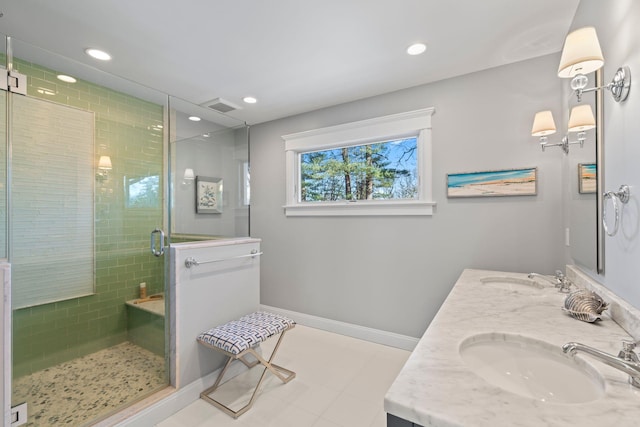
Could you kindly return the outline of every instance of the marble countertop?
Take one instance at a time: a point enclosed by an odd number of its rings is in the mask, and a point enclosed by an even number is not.
[[[577,354],[579,358],[601,375],[605,381],[605,395],[601,399],[585,403],[564,404],[544,402],[514,394],[492,385],[473,373],[460,357],[459,348],[462,341],[473,335],[494,332],[520,335],[547,342],[560,348],[565,342],[576,341],[616,355],[621,348],[621,340],[631,340],[631,336],[604,311],[603,320],[594,324],[578,321],[561,310],[566,294],[559,293],[550,283],[537,279],[542,288],[538,289],[524,285],[510,285],[499,280],[506,277],[529,281],[525,274],[477,270],[465,270],[387,393],[384,404],[386,412],[423,426],[455,427],[510,426],[635,426],[640,424],[640,390],[628,385],[628,375],[587,356]]]

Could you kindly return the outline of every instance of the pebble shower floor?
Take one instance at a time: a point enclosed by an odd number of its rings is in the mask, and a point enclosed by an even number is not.
[[[13,386],[13,403],[28,402],[28,426],[34,427],[59,425],[76,426],[87,425],[120,409],[124,404],[133,402],[166,387],[164,358],[128,342],[120,344],[26,376],[16,379]]]

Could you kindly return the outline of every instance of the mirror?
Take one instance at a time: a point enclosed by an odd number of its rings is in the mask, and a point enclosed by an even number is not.
[[[602,148],[603,140],[603,90],[583,94],[582,103],[590,103],[596,119],[596,129],[587,132],[587,138],[583,148],[572,146],[566,160],[566,171],[568,184],[565,189],[565,195],[568,202],[568,218],[570,253],[573,262],[591,271],[602,274],[604,270],[604,250],[601,212],[603,187],[603,152]],[[602,71],[598,70],[588,76],[590,81],[589,87],[602,87]],[[567,114],[573,106],[578,105],[575,95],[571,94],[568,100]]]

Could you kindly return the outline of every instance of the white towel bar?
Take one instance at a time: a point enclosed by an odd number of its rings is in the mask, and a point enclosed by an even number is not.
[[[192,266],[196,266],[204,264],[220,262],[238,259],[247,258],[254,258],[263,254],[263,252],[257,252],[254,248],[250,254],[243,255],[226,258],[221,259],[217,259],[199,262],[195,258],[191,257],[187,257],[185,260],[185,266],[190,269]]]

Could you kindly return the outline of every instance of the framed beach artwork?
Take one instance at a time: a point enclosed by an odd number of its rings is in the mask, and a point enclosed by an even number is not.
[[[531,168],[490,171],[447,174],[447,197],[451,198],[466,197],[485,197],[508,196],[532,196],[537,194],[537,167]]]
[[[585,194],[596,193],[597,175],[597,169],[595,163],[582,163],[578,165],[578,187],[580,194]]]
[[[222,178],[215,178],[200,176],[196,176],[196,213],[222,213],[223,204],[222,201],[223,182]]]

